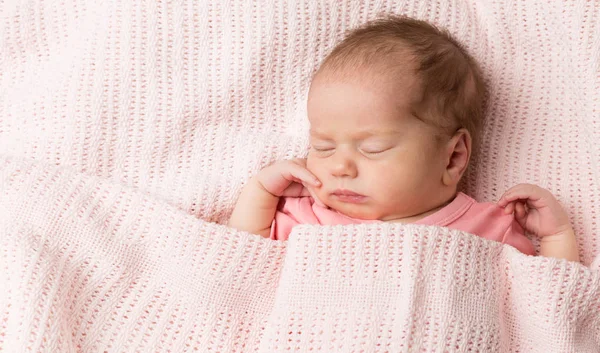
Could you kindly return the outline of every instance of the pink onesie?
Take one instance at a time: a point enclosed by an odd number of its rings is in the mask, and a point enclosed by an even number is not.
[[[522,227],[515,221],[513,215],[504,213],[502,208],[492,203],[480,203],[463,193],[458,193],[452,202],[438,211],[414,223],[416,224],[441,226],[467,232],[487,239],[509,244],[525,254],[534,255],[535,251],[531,242],[524,234]],[[301,197],[297,198],[281,198],[271,229],[271,239],[278,240],[287,240],[292,228],[297,224],[339,225],[382,222],[378,220],[362,220],[349,217],[330,209],[317,205],[311,197]]]

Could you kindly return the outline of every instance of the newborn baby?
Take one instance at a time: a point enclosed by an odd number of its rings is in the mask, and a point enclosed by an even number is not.
[[[371,22],[349,34],[327,57],[313,78],[308,97],[308,113],[311,144],[307,159],[283,160],[261,170],[243,189],[229,222],[231,227],[279,240],[286,240],[293,226],[300,224],[347,224],[377,222],[395,222],[442,226],[457,229],[514,246],[523,253],[533,255],[535,250],[523,230],[541,237],[541,255],[578,261],[575,235],[564,210],[548,191],[532,185],[518,185],[504,194],[497,204],[477,202],[456,189],[468,166],[472,151],[477,146],[479,129],[483,118],[484,86],[476,63],[452,37],[429,24],[409,18],[389,17]]]

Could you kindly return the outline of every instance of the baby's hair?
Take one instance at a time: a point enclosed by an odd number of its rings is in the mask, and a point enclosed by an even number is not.
[[[413,107],[419,118],[442,127],[452,133],[461,128],[467,129],[471,135],[475,146],[483,120],[484,110],[485,88],[478,65],[462,46],[449,33],[426,22],[406,17],[388,16],[367,23],[362,27],[352,30],[341,43],[336,46],[320,67],[319,72],[332,70],[339,73],[348,73],[363,67],[374,67],[385,70],[391,75],[406,69],[406,61],[394,63],[394,58],[408,53],[414,60],[414,66],[421,83],[422,94]]]

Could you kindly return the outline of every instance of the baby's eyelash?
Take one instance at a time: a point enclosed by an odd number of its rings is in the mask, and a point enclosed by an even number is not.
[[[335,148],[327,147],[323,148],[319,148],[314,146],[311,146],[312,149],[318,152],[325,152],[333,150]]]
[[[390,148],[385,147],[383,148],[378,148],[366,149],[362,149],[362,152],[368,154],[379,154],[384,152],[390,149]]]

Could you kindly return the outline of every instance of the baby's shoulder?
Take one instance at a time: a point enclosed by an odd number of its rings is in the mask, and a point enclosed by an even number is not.
[[[470,197],[468,197],[472,200],[471,205],[465,213],[464,217],[469,218],[475,218],[484,220],[490,222],[497,222],[509,224],[514,220],[514,215],[505,213],[504,208],[493,202],[479,202],[474,199]]]

